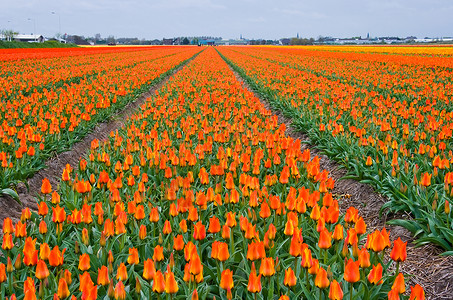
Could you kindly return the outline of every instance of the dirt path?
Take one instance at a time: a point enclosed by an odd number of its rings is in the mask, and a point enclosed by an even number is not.
[[[149,90],[138,97],[134,102],[130,102],[123,110],[115,114],[106,122],[98,124],[95,129],[82,140],[74,145],[70,151],[61,153],[47,161],[46,167],[38,172],[28,180],[29,190],[23,184],[18,186],[17,189],[22,206],[13,199],[9,197],[0,197],[0,226],[5,218],[10,216],[15,224],[19,219],[23,208],[28,207],[32,209],[37,209],[35,197],[40,191],[43,179],[47,178],[51,183],[53,190],[55,190],[60,181],[63,169],[69,163],[74,169],[78,164],[81,157],[90,149],[92,140],[97,139],[101,141],[107,139],[111,131],[115,131],[123,126],[126,120],[144,104],[147,98],[151,96],[154,92],[162,87],[170,78],[174,74],[184,67],[190,61],[197,56],[195,55],[182,65],[175,69]]]
[[[351,179],[343,180],[339,179],[346,175],[346,170],[338,163],[330,159],[319,151],[315,146],[308,143],[309,139],[308,136],[295,129],[292,125],[291,119],[285,118],[281,112],[273,109],[270,104],[251,88],[238,73],[233,70],[230,66],[236,77],[241,83],[259,99],[262,104],[274,114],[278,116],[278,121],[286,125],[286,134],[295,139],[297,138],[306,142],[301,144],[301,150],[310,149],[311,155],[320,157],[320,167],[329,171],[329,175],[335,180],[335,187],[332,192],[339,201],[340,207],[340,211],[344,213],[350,206],[356,207],[366,223],[368,232],[371,232],[377,229],[381,230],[384,226],[389,230],[391,240],[401,237],[402,241],[408,241],[407,250],[407,260],[400,265],[400,272],[408,274],[410,278],[406,283],[407,287],[417,284],[421,285],[424,289],[426,294],[426,299],[453,299],[453,296],[450,289],[453,287],[453,256],[439,256],[443,251],[439,248],[432,245],[428,245],[419,248],[415,248],[413,242],[414,239],[409,231],[399,226],[385,226],[387,219],[383,216],[381,219],[379,216],[379,211],[382,205],[387,201],[385,197],[377,192],[370,186]]]

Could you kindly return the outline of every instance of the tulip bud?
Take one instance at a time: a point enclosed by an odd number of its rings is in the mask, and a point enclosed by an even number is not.
[[[20,252],[17,256],[14,266],[15,269],[17,270],[21,268],[21,255]]]
[[[114,290],[113,281],[115,280],[111,280],[109,284],[107,294],[110,299],[113,299],[115,295]]]
[[[136,285],[135,290],[138,295],[140,295],[141,289],[141,284],[137,276],[136,279]]]
[[[9,274],[10,273],[13,271],[13,267],[12,262],[9,256],[7,259],[7,265],[6,270]]]
[[[158,243],[160,245],[162,245],[163,242],[162,233],[159,234]]]
[[[356,260],[358,257],[359,250],[358,248],[358,244],[356,241],[352,246],[353,252],[353,256]]]
[[[71,286],[72,280],[72,275],[70,271],[66,269],[64,273],[64,278],[69,286],[70,284]]]
[[[445,202],[445,212],[448,216],[450,213],[450,207],[449,202],[447,199]]]
[[[101,247],[104,247],[106,244],[106,237],[104,232],[102,232],[101,235],[100,240],[99,242]]]
[[[141,225],[140,227],[139,234],[139,238],[142,240],[146,238],[147,232],[146,227],[145,225]]]
[[[346,258],[348,254],[348,246],[346,242],[345,243],[344,241],[343,246],[341,253],[341,256],[344,258]]]
[[[89,237],[88,230],[85,228],[83,228],[82,233],[82,241],[84,245],[88,246],[89,242]]]
[[[103,225],[104,223],[104,217],[101,213],[101,215],[99,215],[97,221],[98,219],[98,225]]]
[[[43,220],[42,220],[39,225],[39,233],[44,235],[45,234],[47,233],[47,225],[45,221]]]
[[[78,241],[75,241],[75,246],[74,250],[75,254],[78,254],[80,251],[80,249]]]
[[[169,265],[170,269],[174,270],[173,269],[175,265],[174,257],[173,252],[172,252],[170,256]]]
[[[332,281],[333,277],[333,272],[331,270],[331,266],[329,265],[327,269],[327,274],[329,281]]]
[[[110,275],[113,274],[113,266],[111,262],[109,262],[108,268],[108,272]]]

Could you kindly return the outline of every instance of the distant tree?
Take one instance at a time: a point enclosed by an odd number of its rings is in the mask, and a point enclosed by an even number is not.
[[[111,36],[108,36],[107,40],[106,40],[108,44],[113,43],[113,44],[117,42],[116,41],[114,37],[115,36],[109,35]]]
[[[189,39],[186,37],[185,37],[182,42],[183,45],[189,45],[190,43]]]
[[[291,38],[290,43],[290,45],[312,45],[314,43],[314,39],[312,38],[308,39],[304,38]]]
[[[7,41],[12,41],[17,34],[19,33],[12,30],[3,30],[1,31],[2,35],[4,35]]]

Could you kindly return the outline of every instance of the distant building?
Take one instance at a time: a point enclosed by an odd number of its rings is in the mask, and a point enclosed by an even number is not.
[[[280,39],[280,44],[283,45],[290,45],[291,40],[288,38],[282,38],[284,39]]]
[[[36,42],[41,43],[45,41],[45,38],[41,35],[34,34],[28,35],[22,34],[18,34],[14,36],[14,40],[16,41],[27,42]]]
[[[165,39],[164,37],[163,41],[163,45],[173,45],[173,39]]]
[[[217,42],[213,39],[200,39],[199,41],[199,45],[201,45],[214,46],[216,43]]]

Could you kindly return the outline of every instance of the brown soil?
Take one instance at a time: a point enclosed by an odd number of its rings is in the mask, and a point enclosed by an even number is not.
[[[37,209],[36,196],[40,192],[43,178],[47,178],[51,184],[54,191],[57,188],[64,168],[68,163],[74,168],[76,168],[81,157],[90,149],[92,140],[97,139],[100,141],[107,139],[110,133],[122,127],[127,119],[143,105],[148,97],[165,84],[172,75],[184,67],[185,64],[170,72],[172,73],[163,79],[148,91],[140,95],[134,102],[130,102],[122,111],[114,115],[106,122],[98,124],[94,131],[89,134],[81,141],[75,144],[70,151],[64,152],[47,161],[46,167],[38,172],[28,180],[29,189],[27,189],[24,184],[17,186],[17,190],[22,205],[17,202],[13,199],[9,197],[0,197],[0,224],[3,224],[3,220],[9,216],[15,224],[20,218],[21,212],[25,207],[35,210]]]
[[[345,212],[349,207],[354,206],[359,210],[359,214],[363,217],[367,225],[367,231],[371,232],[377,229],[381,230],[385,226],[390,233],[391,241],[400,237],[403,241],[407,241],[407,260],[400,264],[400,272],[404,273],[408,279],[406,282],[407,287],[417,284],[421,285],[424,289],[426,294],[426,299],[453,299],[450,288],[453,287],[453,256],[439,256],[444,250],[432,245],[427,245],[416,249],[413,243],[414,239],[410,232],[403,227],[386,225],[387,220],[386,215],[379,217],[379,211],[381,207],[387,200],[385,197],[377,192],[370,186],[351,179],[342,180],[341,178],[346,175],[346,170],[338,163],[330,159],[310,143],[307,135],[295,129],[292,125],[291,119],[285,118],[281,112],[271,108],[268,102],[256,93],[254,93],[264,106],[274,114],[278,116],[278,121],[286,125],[286,134],[291,137],[306,142],[301,145],[302,151],[308,148],[313,156],[320,156],[320,167],[329,171],[329,176],[335,180],[335,186],[332,192],[339,201],[341,211]],[[239,74],[230,68],[234,73],[237,79],[250,91],[255,92],[243,79]],[[395,264],[390,267],[395,269]],[[406,293],[410,294],[410,288]],[[409,218],[403,215],[402,218]]]

